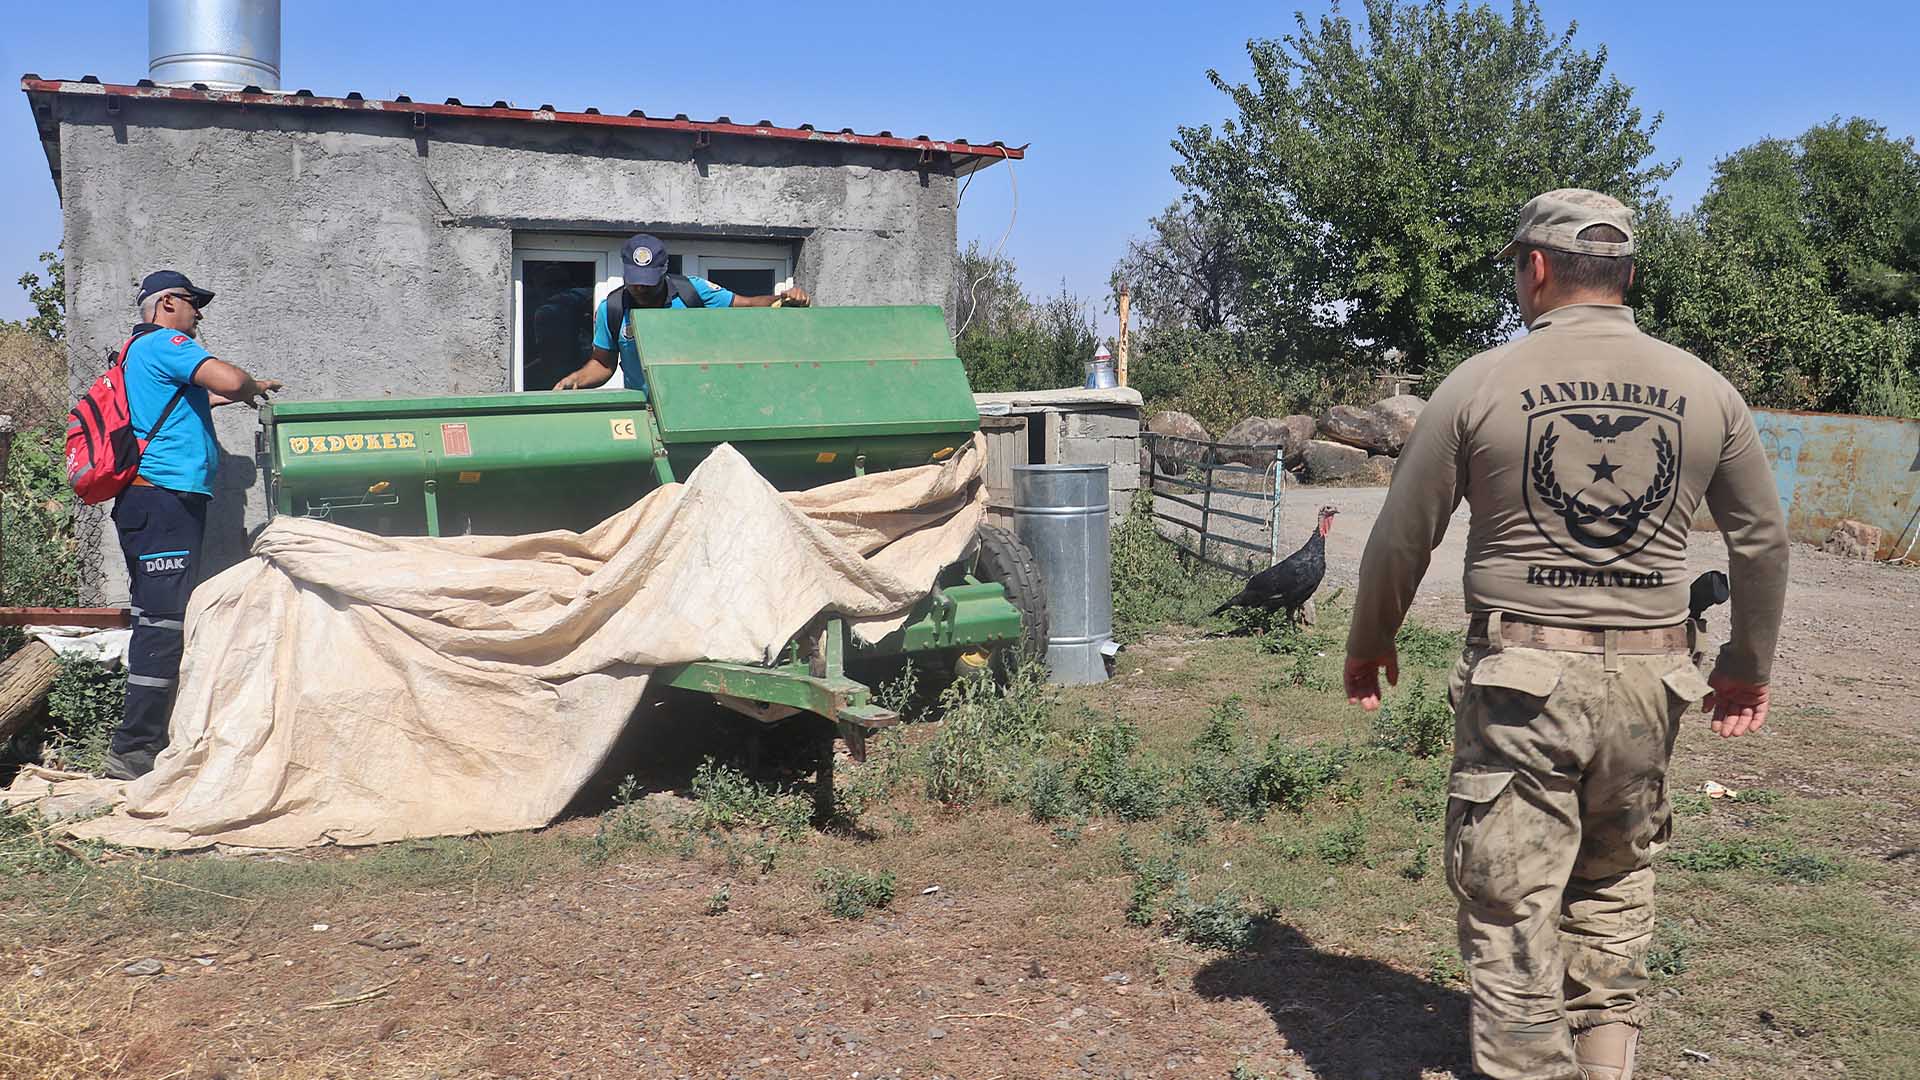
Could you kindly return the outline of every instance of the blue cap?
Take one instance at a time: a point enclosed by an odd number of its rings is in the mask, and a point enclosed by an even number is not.
[[[668,255],[665,243],[653,235],[641,234],[632,237],[622,246],[621,259],[624,282],[629,285],[652,286],[658,284],[668,271]]]
[[[143,304],[146,299],[155,294],[175,290],[187,291],[191,303],[197,308],[206,306],[214,297],[214,292],[194,286],[185,274],[173,270],[160,270],[149,274],[142,280],[135,305]]]

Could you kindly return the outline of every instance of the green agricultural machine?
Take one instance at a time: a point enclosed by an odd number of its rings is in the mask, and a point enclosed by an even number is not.
[[[732,443],[777,489],[798,490],[871,472],[943,461],[974,437],[979,420],[966,377],[936,306],[805,309],[633,310],[628,317],[650,390],[535,392],[455,397],[271,403],[261,409],[260,455],[273,513],[320,518],[385,535],[521,534],[560,528],[583,531],[663,484],[685,477],[720,443]],[[761,723],[808,722],[824,744],[817,791],[831,806],[832,739],[837,733],[859,759],[870,731],[897,721],[849,671],[880,670],[903,657],[940,676],[1002,672],[1019,657],[1044,655],[1048,627],[1045,596],[1032,556],[1008,530],[984,525],[968,558],[948,569],[900,630],[869,646],[829,612],[788,643],[779,662],[768,666],[702,661],[660,672],[672,687],[703,694]]]

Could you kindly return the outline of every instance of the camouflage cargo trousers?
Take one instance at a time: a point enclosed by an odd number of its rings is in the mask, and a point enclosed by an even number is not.
[[[1654,926],[1652,859],[1671,831],[1665,776],[1681,717],[1709,691],[1692,657],[1685,652],[1617,656],[1471,644],[1456,668],[1449,687],[1456,714],[1456,744],[1446,820],[1446,871],[1458,904],[1458,934],[1471,992],[1471,1041],[1476,1068],[1496,1080],[1581,1080],[1572,1034],[1607,1022],[1644,1023],[1648,949]]]

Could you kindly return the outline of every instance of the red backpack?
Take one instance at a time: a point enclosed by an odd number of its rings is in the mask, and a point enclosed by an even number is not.
[[[109,353],[107,370],[96,379],[71,412],[66,435],[66,464],[70,485],[84,503],[94,504],[118,497],[137,476],[141,457],[153,433],[160,430],[187,390],[184,385],[174,394],[145,438],[135,435],[124,379],[124,359],[133,342],[155,327],[136,331],[117,349]]]

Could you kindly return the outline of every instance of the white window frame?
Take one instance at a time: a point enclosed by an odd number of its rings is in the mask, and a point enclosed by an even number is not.
[[[623,236],[528,233],[515,235],[512,263],[513,305],[512,315],[513,341],[510,376],[513,391],[524,390],[524,263],[525,259],[592,262],[600,280],[595,290],[594,306],[621,286],[620,251],[627,238]],[[791,242],[779,240],[757,241],[693,238],[668,238],[669,253],[681,257],[681,274],[706,278],[710,270],[743,269],[772,269],[777,289],[792,281],[793,253]],[[616,361],[614,377],[603,388],[624,388],[624,379]]]

